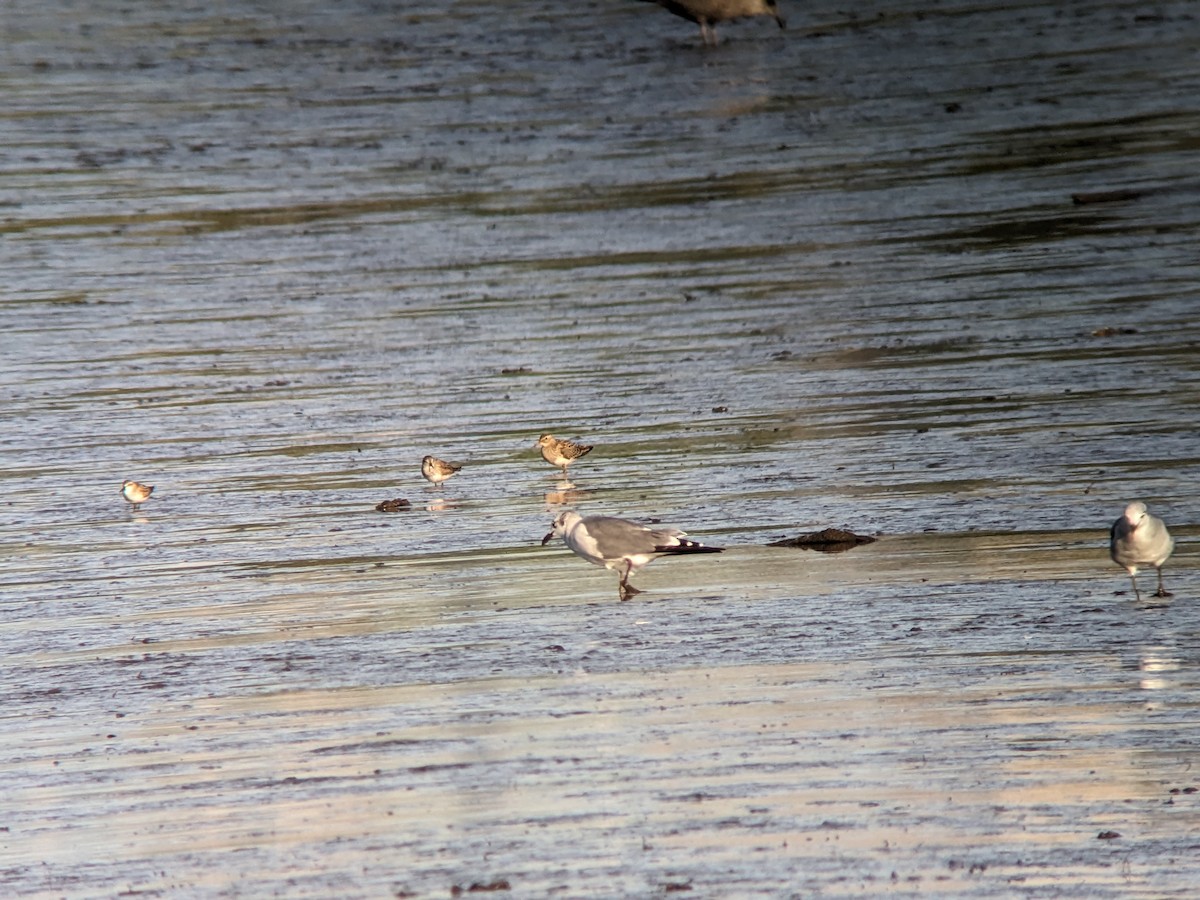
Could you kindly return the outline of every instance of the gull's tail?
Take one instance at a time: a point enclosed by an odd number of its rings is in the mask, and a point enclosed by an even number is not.
[[[717,553],[722,552],[727,548],[706,545],[684,538],[677,538],[678,543],[669,545],[660,545],[655,547],[654,552],[666,554],[705,553]]]

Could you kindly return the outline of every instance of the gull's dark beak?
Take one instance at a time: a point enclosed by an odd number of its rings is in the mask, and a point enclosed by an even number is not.
[[[540,544],[544,546],[548,542],[555,536],[553,530],[551,532],[545,535],[542,540]]]

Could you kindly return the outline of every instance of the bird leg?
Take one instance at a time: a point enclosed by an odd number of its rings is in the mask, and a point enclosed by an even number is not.
[[[1138,602],[1140,602],[1140,592],[1137,587],[1136,580],[1136,576],[1131,573],[1130,575],[1133,588],[1135,592],[1135,597]]]
[[[702,39],[705,46],[713,47],[717,46],[717,39],[715,31],[707,19],[700,18],[700,24]]]
[[[1163,585],[1162,572],[1161,567],[1157,569],[1158,575],[1158,588],[1153,596],[1161,598],[1166,598],[1174,596],[1171,592],[1166,591]]]
[[[619,596],[622,601],[629,599],[629,597],[641,591],[628,583],[628,579],[631,573],[632,567],[632,563],[627,561],[624,569],[620,572],[619,591]]]

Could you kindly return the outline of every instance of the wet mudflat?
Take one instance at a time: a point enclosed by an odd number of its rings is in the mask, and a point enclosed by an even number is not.
[[[459,4],[424,12],[376,4],[170,5],[19,3],[3,11],[0,221],[6,280],[0,296],[2,688],[0,886],[6,896],[696,896],[1191,897],[1200,878],[1197,519],[1200,330],[1197,326],[1197,15],[1191,3],[1080,5],[891,2],[862,11],[792,3],[787,33],[762,20],[720,27],[721,46],[703,49],[695,27],[647,4]],[[645,593],[618,603],[614,576],[539,540],[563,507],[680,525],[725,554],[657,562],[634,578]],[[1105,551],[1106,527],[1134,497],[1165,518],[1177,538],[1166,600],[1136,599]],[[596,444],[566,482],[531,449],[544,431]],[[838,555],[765,544],[831,526],[880,538]],[[425,453],[465,464],[439,491],[419,478]],[[156,484],[155,498],[133,511],[117,494],[124,477]],[[388,514],[374,506],[400,496],[411,506]]]

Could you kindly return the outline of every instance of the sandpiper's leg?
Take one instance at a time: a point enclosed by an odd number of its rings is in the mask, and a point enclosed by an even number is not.
[[[703,43],[707,46],[717,46],[717,38],[714,30],[707,20],[702,18],[700,22],[701,31]]]
[[[1163,598],[1171,597],[1173,594],[1165,590],[1163,583],[1162,571],[1161,567],[1157,567],[1158,577],[1158,588],[1153,596]]]

